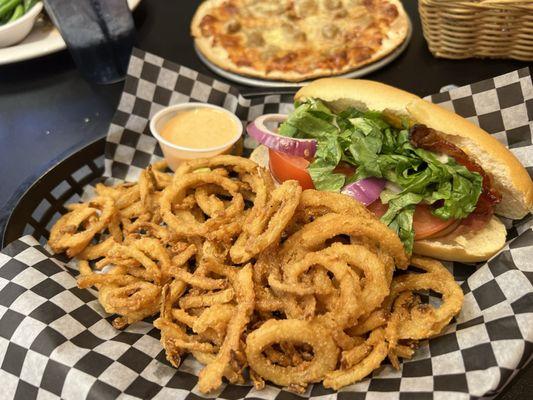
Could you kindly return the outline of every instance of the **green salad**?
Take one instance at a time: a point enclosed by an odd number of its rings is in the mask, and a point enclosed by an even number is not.
[[[380,196],[381,202],[388,205],[388,210],[380,219],[398,234],[408,252],[412,252],[414,237],[413,216],[416,204],[423,203],[433,205],[432,213],[443,220],[465,218],[474,211],[479,197],[482,191],[482,176],[457,163],[453,158],[438,155],[432,152],[412,146],[409,139],[409,125],[406,120],[401,123],[399,128],[390,124],[383,113],[372,111],[363,112],[351,107],[336,114],[319,100],[310,100],[297,104],[295,110],[279,128],[279,135],[304,139],[314,139],[318,142],[314,160],[310,164],[308,170],[317,190],[339,192],[346,185],[368,177],[383,178],[388,182]],[[351,177],[334,171],[343,162],[356,168]]]

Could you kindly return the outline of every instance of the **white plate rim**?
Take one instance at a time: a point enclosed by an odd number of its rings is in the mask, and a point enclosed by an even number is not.
[[[259,79],[237,74],[229,71],[224,70],[213,63],[204,56],[195,45],[195,51],[200,59],[210,70],[223,77],[234,82],[249,86],[270,88],[289,87],[300,87],[307,84],[313,80],[297,82],[277,81]],[[406,37],[400,46],[384,57],[370,64],[344,74],[338,75],[334,77],[355,78],[359,78],[385,66],[395,60],[407,48],[412,36],[412,23],[408,15],[407,17],[408,25],[408,31]]]
[[[28,43],[26,38],[18,44],[10,47],[0,48],[0,65],[5,65],[18,62],[40,57],[66,49],[66,45],[64,41],[56,28],[52,26],[44,39]],[[134,10],[142,0],[127,0],[130,9]]]

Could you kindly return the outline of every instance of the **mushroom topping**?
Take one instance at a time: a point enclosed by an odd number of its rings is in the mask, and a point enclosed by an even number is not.
[[[329,25],[325,25],[322,29],[322,35],[327,39],[332,39],[336,37],[339,31],[339,28],[333,24],[327,24]]]
[[[298,31],[294,33],[294,37],[293,35],[295,41],[303,42],[306,41],[307,37],[305,33],[301,31]]]
[[[335,18],[343,18],[347,16],[348,15],[348,11],[346,9],[342,8],[338,10],[337,10],[334,15]]]
[[[241,24],[239,21],[235,20],[230,20],[232,21],[229,21],[226,27],[227,33],[232,34],[238,32],[241,28]]]
[[[265,41],[264,40],[261,33],[257,31],[251,31],[247,36],[247,45],[251,47],[258,47],[264,45]]]
[[[284,24],[282,27],[283,31],[283,34],[286,39],[290,41],[297,41],[301,42],[306,40],[307,39],[306,34],[302,31],[294,27],[294,25],[288,24]]]
[[[304,18],[311,15],[315,14],[317,10],[318,6],[315,0],[296,0],[294,5],[296,14],[299,18]]]

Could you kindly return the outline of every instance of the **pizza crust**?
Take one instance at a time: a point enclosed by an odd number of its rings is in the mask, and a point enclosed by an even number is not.
[[[378,51],[374,52],[369,58],[357,63],[350,63],[344,67],[336,70],[322,68],[313,70],[307,73],[302,73],[294,71],[289,71],[273,70],[268,72],[262,71],[249,67],[236,65],[230,58],[227,51],[222,46],[213,46],[213,37],[203,37],[200,28],[200,24],[204,16],[208,14],[211,9],[216,8],[227,0],[205,0],[198,8],[191,22],[191,33],[194,38],[194,42],[198,49],[208,60],[224,70],[247,76],[269,80],[280,80],[292,82],[297,82],[310,79],[327,76],[341,75],[355,70],[381,59],[389,54],[402,44],[408,35],[409,27],[409,23],[408,18],[403,6],[399,0],[386,0],[397,7],[398,13],[397,17],[390,26],[386,36],[384,38]]]

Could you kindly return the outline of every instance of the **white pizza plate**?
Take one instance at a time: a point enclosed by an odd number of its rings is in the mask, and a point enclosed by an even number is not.
[[[270,88],[283,87],[301,87],[311,81],[292,82],[267,80],[245,76],[224,70],[207,59],[199,50],[195,45],[195,50],[199,58],[207,67],[217,74],[229,80],[245,85],[250,86]],[[407,47],[410,41],[412,34],[412,24],[408,16],[408,30],[406,38],[401,45],[392,52],[383,58],[360,68],[341,75],[337,75],[338,77],[353,78],[361,77],[385,66],[397,58]]]
[[[65,49],[66,45],[59,32],[49,20],[50,19],[40,17],[36,22],[30,34],[21,42],[10,47],[0,48],[0,65],[13,63],[39,57]],[[141,0],[128,0],[129,7],[133,10],[138,6]]]

